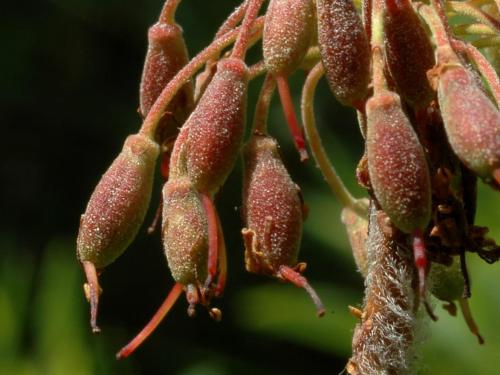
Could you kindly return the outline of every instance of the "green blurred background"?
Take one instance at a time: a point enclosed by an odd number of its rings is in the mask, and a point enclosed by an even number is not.
[[[147,322],[173,284],[161,248],[159,234],[148,237],[143,229],[129,250],[102,275],[103,293],[99,320],[103,333],[93,337],[88,326],[88,306],[82,294],[83,275],[75,256],[75,242],[79,218],[98,179],[118,153],[125,136],[138,130],[138,86],[146,45],[146,33],[162,6],[162,1],[98,0],[56,0],[2,3],[0,13],[0,36],[2,51],[0,62],[0,121],[2,125],[0,219],[0,374],[176,374],[183,375],[340,373],[350,354],[350,338],[356,320],[348,314],[347,305],[361,305],[363,281],[356,271],[340,219],[340,208],[312,162],[301,166],[286,131],[278,101],[274,101],[270,119],[271,133],[279,139],[290,171],[302,189],[311,213],[306,223],[300,259],[308,263],[307,276],[322,297],[330,312],[322,319],[317,319],[311,302],[302,290],[244,272],[239,218],[241,175],[239,165],[228,180],[217,203],[223,221],[229,257],[229,284],[224,298],[215,302],[225,314],[221,323],[212,322],[202,311],[196,319],[187,318],[185,300],[179,302],[156,332],[131,358],[117,363],[113,355]],[[497,320],[500,311],[499,264],[489,266],[474,256],[468,256],[472,278],[472,310],[487,343],[480,347],[461,318],[451,318],[436,304],[439,322],[425,323],[426,338],[422,346],[421,373],[448,374],[497,374],[500,349],[500,329]],[[355,184],[354,169],[363,149],[353,112],[336,104],[323,81],[316,99],[319,128],[336,168],[355,194],[364,194]],[[185,0],[177,13],[192,56],[208,43],[219,25],[239,1],[218,1]],[[500,196],[481,184],[477,223],[492,226],[491,235],[500,240],[498,223]],[[297,104],[304,73],[298,72],[291,81]],[[250,114],[261,79],[251,85]],[[160,187],[158,180],[149,218],[158,204]],[[256,61],[259,55],[254,53],[249,60]]]

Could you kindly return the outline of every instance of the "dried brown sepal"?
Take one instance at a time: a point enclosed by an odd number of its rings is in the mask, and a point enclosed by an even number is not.
[[[368,235],[368,218],[361,216],[351,208],[346,207],[342,210],[341,219],[346,229],[349,241],[355,262],[359,271],[364,278],[367,276],[368,270],[368,264],[366,242]],[[367,206],[368,202],[366,202]]]
[[[183,37],[181,27],[175,23],[169,23],[161,20],[148,30],[148,49],[145,60],[140,86],[140,109],[142,116],[146,116],[160,94],[170,81],[189,61],[187,49]],[[162,141],[176,135],[179,128],[184,122],[194,106],[194,90],[192,81],[188,81],[177,93],[168,106],[158,126],[158,139]]]
[[[330,87],[335,96],[341,103],[361,109],[368,92],[368,86],[370,79],[370,51],[369,42],[360,17],[352,1],[348,0],[317,0],[318,34],[318,40],[322,59]]]
[[[262,42],[262,46],[264,59],[267,69],[271,74],[287,76],[298,68],[307,53],[310,44],[314,33],[314,13],[313,2],[310,0],[271,0],[267,9]]]
[[[401,108],[401,103],[398,95],[389,91],[382,91],[367,101],[367,128],[366,149],[370,182],[376,197],[383,209],[397,228],[406,233],[410,233],[417,229],[424,229],[430,220],[431,208],[431,187],[429,170],[424,151],[412,126]]]
[[[149,205],[156,162],[159,152],[159,147],[156,143],[141,135],[131,135],[126,139],[123,149],[103,176],[94,191],[90,199],[85,212],[81,217],[80,226],[77,242],[77,252],[80,262],[88,261],[94,264],[97,269],[101,269],[111,263],[122,254],[135,237],[143,221]]]
[[[414,348],[417,319],[415,309],[415,297],[413,285],[416,277],[411,254],[397,244],[396,240],[384,229],[384,214],[372,205],[370,212],[367,245],[369,265],[368,274],[365,280],[365,301],[360,323],[356,326],[353,337],[352,349],[353,353],[346,367],[349,374],[356,375],[403,374],[410,373],[415,355]]]
[[[435,66],[434,51],[430,39],[422,25],[409,0],[385,0],[386,8],[384,20],[385,49],[387,65],[401,97],[416,109],[425,108],[433,98],[435,94],[427,79],[426,72]]]
[[[219,189],[224,182],[234,165],[240,149],[246,120],[246,106],[248,79],[248,70],[242,59],[228,58],[219,62],[216,74],[210,83],[197,106],[184,125],[174,146],[170,171],[173,178],[188,175],[196,190],[206,192],[213,192]]]
[[[498,110],[474,79],[473,75],[464,67],[456,63],[440,65],[438,76],[438,99],[448,140],[454,152],[465,165],[486,182],[500,189],[500,182],[496,176],[500,167],[500,115]]]

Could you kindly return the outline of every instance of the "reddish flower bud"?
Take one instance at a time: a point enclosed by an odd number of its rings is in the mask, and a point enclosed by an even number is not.
[[[281,265],[295,266],[297,262],[302,230],[302,203],[300,197],[300,190],[290,177],[279,156],[276,141],[269,136],[253,136],[244,151],[245,164],[243,213],[247,228],[245,233],[251,233],[254,237],[252,247],[246,249],[245,255],[247,271],[251,272],[275,275]]]
[[[151,140],[141,135],[133,135],[128,137],[121,152],[101,179],[90,199],[85,212],[81,218],[79,232],[77,240],[77,256],[83,266],[88,282],[85,286],[86,293],[91,305],[91,324],[93,332],[100,332],[96,322],[99,296],[100,291],[96,269],[101,269],[111,263],[124,252],[136,235],[144,219],[150,200],[154,175],[155,163],[159,153],[159,146]]]
[[[77,251],[79,260],[92,262],[98,270],[103,268],[114,261],[129,245],[139,230],[149,205],[153,181],[156,160],[159,153],[159,146],[154,142],[140,135],[131,135],[127,139],[121,152],[101,179],[90,199],[85,212],[81,218],[80,227],[77,242]]]
[[[406,233],[410,233],[417,229],[424,229],[430,220],[431,206],[431,189],[429,171],[424,151],[412,126],[402,110],[400,100],[397,94],[387,91],[383,91],[367,101],[367,156],[370,181],[375,195],[383,209],[397,228]]]
[[[438,99],[448,140],[453,150],[461,161],[471,170],[486,181],[491,182],[497,176],[496,184],[500,187],[500,115],[498,110],[491,101],[477,84],[472,74],[465,68],[457,64],[450,64],[442,67],[438,83]]]
[[[426,106],[435,95],[428,81],[426,73],[435,65],[434,51],[430,39],[422,25],[409,0],[386,0],[386,16],[384,20],[385,49],[388,68],[402,98],[410,103],[413,107],[422,108]]]
[[[246,117],[246,106],[248,79],[248,69],[242,60],[232,58],[228,58],[219,62],[216,74],[210,83],[197,106],[182,128],[172,154],[171,173],[172,177],[188,175],[196,190],[204,192],[212,192],[218,189],[224,182],[234,165],[240,149],[243,135]]]
[[[269,73],[287,76],[298,68],[306,54],[314,32],[314,13],[313,2],[310,0],[271,0],[266,15],[262,42],[264,60]]]
[[[148,36],[149,43],[143,70],[140,86],[140,110],[143,116],[146,116],[154,103],[162,91],[179,70],[189,62],[187,50],[182,34],[182,30],[179,25],[162,22],[158,22],[149,29]],[[192,109],[194,101],[193,97],[194,93],[193,84],[189,80],[170,102],[158,128],[159,129],[160,139],[165,139],[177,133],[177,130],[187,117]]]
[[[297,262],[302,230],[303,218],[303,205],[298,187],[291,179],[279,156],[276,141],[269,136],[254,135],[244,150],[245,170],[243,193],[243,213],[246,226],[242,231],[246,249],[245,254],[246,269],[250,272],[272,276],[291,281],[296,285],[306,289],[315,303],[320,316],[324,314],[324,308],[316,293],[300,273],[304,269],[304,265]]]
[[[338,100],[343,104],[357,107],[366,98],[370,76],[370,46],[361,20],[352,1],[348,0],[317,0],[318,38],[322,61],[326,71],[326,76],[332,91]]]

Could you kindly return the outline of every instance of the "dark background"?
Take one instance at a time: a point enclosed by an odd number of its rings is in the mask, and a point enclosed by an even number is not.
[[[306,275],[321,295],[330,312],[319,321],[306,294],[297,288],[244,272],[239,212],[241,188],[239,164],[228,180],[217,203],[224,227],[229,260],[229,283],[224,298],[214,303],[223,310],[223,322],[213,323],[201,309],[196,319],[187,318],[185,301],[182,297],[158,330],[130,359],[116,363],[114,355],[149,319],[173,284],[162,251],[158,233],[148,237],[143,229],[127,252],[103,273],[99,322],[103,332],[94,338],[88,328],[88,307],[82,292],[83,275],[74,254],[79,218],[94,187],[119,150],[126,136],[139,130],[138,87],[146,46],[147,27],[156,21],[162,1],[141,1],[55,0],[0,4],[0,123],[2,127],[0,176],[0,374],[153,374],[162,373],[190,375],[217,374],[316,374],[341,372],[350,354],[350,337],[356,320],[347,313],[347,306],[362,303],[362,280],[354,266],[340,219],[340,208],[311,160],[301,166],[288,136],[278,101],[274,100],[270,118],[270,132],[279,139],[290,173],[302,188],[311,212],[304,231],[301,259],[309,264]],[[499,280],[498,265],[487,266],[472,258],[473,288],[472,308],[488,344],[480,349],[460,318],[450,318],[436,305],[441,322],[427,324],[422,367],[435,373],[492,373],[500,344],[500,334],[496,320],[500,299],[495,289]],[[337,105],[323,81],[316,99],[319,127],[336,169],[356,195],[362,195],[354,180],[354,168],[362,153],[362,143],[352,110]],[[179,8],[177,20],[183,27],[191,57],[210,42],[218,26],[239,2],[185,0]],[[493,233],[499,239],[498,220],[499,197],[481,185],[479,224],[497,224]],[[292,76],[292,87],[297,105],[304,72]],[[147,224],[158,205],[161,184],[158,178]],[[261,79],[251,84],[250,119]],[[251,63],[259,59],[258,48],[248,56]]]

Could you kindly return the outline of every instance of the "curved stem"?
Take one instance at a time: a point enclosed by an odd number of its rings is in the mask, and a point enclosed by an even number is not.
[[[227,280],[227,257],[224,237],[221,224],[220,219],[216,212],[217,219],[218,235],[219,244],[218,242],[218,258],[219,272],[216,286],[215,291],[215,296],[219,297],[223,294]]]
[[[332,191],[339,201],[344,207],[349,207],[363,217],[367,217],[367,207],[362,200],[355,199],[348,190],[338,175],[330,162],[322,144],[320,136],[316,128],[316,124],[314,114],[314,95],[318,81],[324,75],[324,69],[321,63],[318,63],[310,72],[305,81],[302,94],[301,109],[305,132],[312,154],[319,168]]]
[[[279,95],[281,102],[284,114],[290,130],[295,146],[299,153],[301,162],[305,161],[309,159],[302,131],[299,124],[296,116],[292,98],[291,96],[287,78],[282,75],[276,75],[275,77],[278,87]]]
[[[97,320],[99,299],[100,289],[98,281],[98,277],[95,265],[88,261],[83,261],[82,264],[88,283],[84,285],[86,296],[89,301],[90,305],[90,322],[91,328],[93,333],[99,333],[100,329],[97,325]]]
[[[215,66],[216,62],[220,55],[221,54],[215,54],[211,59],[207,60],[204,71],[196,77],[195,102],[197,102],[205,90],[208,84],[211,80],[215,72]],[[242,19],[245,13],[247,6],[248,0],[246,0],[234,10],[219,28],[215,36],[214,40],[218,39],[228,32],[235,28]]]
[[[116,359],[122,359],[127,357],[133,353],[149,336],[157,327],[169,311],[175,302],[176,302],[183,290],[183,285],[179,283],[176,283],[158,310],[147,324],[136,337],[135,337],[124,347],[116,354]]]
[[[213,203],[211,198],[208,194],[204,193],[200,193],[207,221],[208,233],[208,274],[207,279],[205,283],[205,287],[209,288],[217,273],[218,253],[219,242],[218,237],[219,232],[217,218],[216,210]]]
[[[267,69],[263,60],[260,61],[252,65],[248,68],[249,72],[249,79],[250,81],[267,72]]]
[[[481,23],[490,27],[494,29],[498,33],[500,33],[500,22],[493,17],[477,8],[466,2],[458,1],[447,1],[446,6],[447,10],[452,11],[458,14],[470,17]]]
[[[372,19],[372,28],[371,39],[373,74],[373,81],[374,93],[376,94],[380,91],[387,90],[387,80],[384,73],[384,61],[382,52],[384,43],[384,17],[383,4],[382,0],[373,0]]]
[[[276,81],[272,75],[268,73],[265,78],[263,85],[260,92],[258,100],[256,106],[252,128],[252,133],[257,132],[261,134],[267,134],[267,122],[269,111],[270,104],[275,90],[276,85]]]
[[[477,338],[480,345],[484,344],[485,341],[479,332],[479,329],[472,316],[469,305],[467,299],[460,298],[459,301],[460,307],[465,321],[469,329]]]
[[[240,30],[238,37],[236,41],[232,52],[231,57],[243,60],[245,59],[246,52],[249,42],[252,27],[258,15],[259,10],[262,5],[264,0],[249,0],[249,3]]]
[[[235,41],[241,28],[241,27],[227,33],[222,37],[214,41],[189,62],[185,67],[181,69],[171,81],[167,85],[159,96],[150,110],[140,129],[140,134],[144,135],[151,139],[154,139],[157,124],[161,119],[168,105],[177,92],[207,61]],[[255,22],[252,29],[252,33],[261,33],[264,21],[264,18],[260,16]]]
[[[480,51],[470,44],[465,42],[459,41],[454,41],[453,47],[460,50],[464,52],[468,57],[476,66],[481,74],[487,82],[493,96],[497,105],[497,107],[500,106],[500,81],[498,76],[495,70],[491,65],[488,60],[484,57]]]
[[[174,24],[175,20],[175,14],[178,6],[182,0],[166,0],[160,15],[159,19],[159,23],[161,23]]]
[[[492,36],[497,35],[497,32],[490,27],[486,25],[479,23],[474,23],[472,24],[464,24],[454,25],[453,30],[456,35],[460,35],[464,36],[469,35],[488,36]]]
[[[292,283],[298,287],[305,289],[310,296],[314,304],[315,304],[318,317],[325,316],[326,310],[321,300],[316,291],[312,287],[304,276],[303,276],[298,272],[287,266],[283,265],[279,267],[278,275],[279,277]]]
[[[447,30],[447,24],[443,23],[442,19],[439,15],[439,9],[440,8],[436,9],[437,6],[432,7],[427,5],[420,4],[417,9],[419,13],[427,24],[431,30],[431,32],[435,40],[437,47],[441,47],[448,46],[450,43]]]

